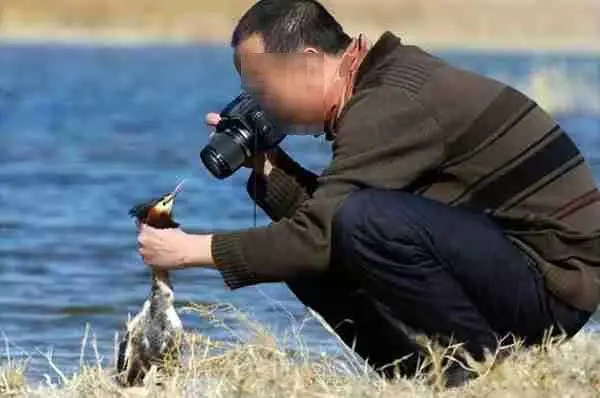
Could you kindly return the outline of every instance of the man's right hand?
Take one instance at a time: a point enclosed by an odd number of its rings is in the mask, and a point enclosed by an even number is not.
[[[243,164],[243,166],[249,168],[254,169],[255,172],[263,175],[268,176],[272,170],[276,161],[277,149],[273,149],[266,151],[257,153],[254,157]],[[206,124],[211,128],[215,128],[221,119],[219,113],[208,113],[205,118]],[[211,134],[215,134],[212,131]]]

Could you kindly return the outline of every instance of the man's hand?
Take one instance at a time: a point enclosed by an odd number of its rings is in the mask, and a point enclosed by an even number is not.
[[[254,169],[256,172],[265,176],[268,176],[276,163],[276,156],[277,150],[273,149],[268,151],[258,153],[251,159],[243,164],[244,167]],[[215,128],[221,119],[219,114],[215,113],[208,113],[206,116],[205,121],[208,126],[212,128]]]
[[[208,267],[213,265],[211,250],[211,235],[195,235],[187,233],[179,229],[157,229],[143,223],[138,225],[138,251],[145,264],[152,267],[166,271],[191,267],[196,266],[201,266]]]

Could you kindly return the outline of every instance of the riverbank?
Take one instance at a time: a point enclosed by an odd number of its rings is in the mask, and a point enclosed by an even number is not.
[[[448,0],[433,2],[413,0],[377,0],[366,2],[359,0],[323,0],[323,4],[336,16],[351,34],[364,33],[373,41],[384,31],[391,30],[407,41],[434,50],[450,49],[457,50],[527,51],[593,53],[600,53],[600,2],[593,0],[579,0],[575,3],[568,0],[527,1],[507,0],[500,2],[492,2],[485,0]],[[231,0],[217,3],[208,1],[176,0],[163,1],[133,0],[124,3],[116,0],[89,0],[85,1],[61,0],[50,2],[39,0],[5,0],[0,7],[0,40],[7,42],[35,42],[90,43],[117,45],[199,43],[226,44],[236,21],[254,1]]]
[[[374,397],[502,397],[510,396],[551,398],[568,396],[589,397],[600,395],[600,348],[597,335],[585,332],[566,342],[551,341],[527,351],[516,347],[507,348],[513,354],[502,362],[496,362],[492,356],[486,364],[474,367],[481,376],[465,386],[451,390],[443,388],[439,362],[445,356],[452,356],[452,350],[443,350],[429,344],[424,345],[430,353],[428,360],[432,367],[432,372],[422,372],[415,378],[386,381],[367,371],[366,366],[348,352],[340,358],[310,355],[307,349],[292,351],[284,349],[280,343],[264,326],[238,314],[246,325],[242,339],[235,343],[215,342],[195,333],[187,336],[185,366],[181,369],[172,369],[169,376],[152,374],[145,386],[126,389],[118,388],[111,379],[111,370],[97,357],[98,366],[83,366],[77,374],[66,375],[55,369],[57,384],[49,381],[38,385],[28,384],[24,375],[26,368],[16,361],[0,366],[0,396],[21,397],[136,397],[149,396],[160,397],[183,396],[212,397],[298,397],[302,396],[337,397],[351,396]],[[213,311],[204,307],[189,307],[206,317],[215,327],[225,327]],[[81,352],[85,352],[86,344],[93,346],[93,340],[85,335]],[[299,347],[303,346],[297,334],[292,333],[291,337]]]

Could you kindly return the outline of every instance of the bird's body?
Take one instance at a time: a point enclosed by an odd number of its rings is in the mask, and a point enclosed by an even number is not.
[[[166,360],[179,362],[178,342],[183,330],[183,326],[174,306],[174,295],[168,272],[153,269],[150,295],[144,303],[141,310],[134,318],[127,322],[124,335],[120,343],[116,367],[118,380],[124,385],[130,386],[142,383],[145,376],[153,366],[161,367]],[[174,228],[179,226],[171,218],[173,201],[181,186],[180,183],[175,190],[158,199],[154,199],[132,208],[129,214],[138,220],[156,228]]]

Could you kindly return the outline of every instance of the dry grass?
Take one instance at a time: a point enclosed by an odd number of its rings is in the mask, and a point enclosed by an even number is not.
[[[311,355],[305,347],[294,351],[284,349],[285,341],[279,341],[263,326],[238,313],[237,317],[245,322],[244,334],[235,333],[240,340],[235,343],[216,342],[197,334],[186,335],[184,363],[182,367],[171,367],[169,375],[151,373],[144,386],[126,389],[119,388],[113,381],[111,371],[100,366],[81,366],[78,373],[67,376],[56,370],[61,382],[53,383],[49,380],[39,385],[27,385],[23,376],[27,365],[10,361],[0,368],[0,396],[15,397],[201,397],[486,397],[596,397],[600,395],[600,347],[597,336],[582,334],[567,342],[548,341],[538,347],[526,350],[515,347],[510,348],[512,355],[502,362],[494,363],[494,358],[476,367],[480,377],[463,387],[449,390],[442,387],[439,367],[433,366],[431,372],[421,372],[413,379],[398,378],[387,382],[372,372],[349,352],[341,358]],[[193,306],[189,308],[212,322],[215,327],[227,327],[214,308]],[[451,352],[429,344],[431,363],[437,363]],[[290,333],[296,344],[300,342],[297,330]]]
[[[597,0],[557,0],[533,1],[511,0],[494,1],[488,0],[441,0],[433,1],[411,0],[321,0],[352,34],[362,32],[374,38],[384,30],[392,30],[406,39],[431,48],[491,47],[532,49],[545,48],[598,51],[600,47],[600,26],[598,19],[600,4]],[[173,41],[227,41],[237,20],[256,0],[226,0],[222,1],[192,0],[0,0],[0,37],[12,38],[69,40],[92,39],[111,41],[148,40]]]

